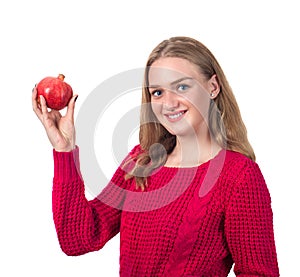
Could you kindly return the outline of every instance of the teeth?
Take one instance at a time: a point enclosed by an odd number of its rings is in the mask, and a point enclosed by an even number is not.
[[[172,115],[169,115],[167,116],[171,119],[175,119],[179,117],[185,113],[181,112],[180,113]]]

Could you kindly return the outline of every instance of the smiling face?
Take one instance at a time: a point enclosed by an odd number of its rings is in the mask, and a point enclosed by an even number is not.
[[[161,124],[172,134],[178,136],[199,135],[208,130],[207,123],[210,100],[217,96],[219,86],[215,75],[208,80],[200,71],[196,65],[182,58],[164,57],[157,60],[150,66],[148,79],[149,83],[149,92],[151,96],[151,105],[153,112]],[[213,97],[210,93],[214,93]]]

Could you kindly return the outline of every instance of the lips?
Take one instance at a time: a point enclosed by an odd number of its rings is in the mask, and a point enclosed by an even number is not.
[[[164,114],[169,121],[173,122],[178,121],[183,117],[186,112],[186,110],[181,110],[183,111],[179,111],[171,113]]]

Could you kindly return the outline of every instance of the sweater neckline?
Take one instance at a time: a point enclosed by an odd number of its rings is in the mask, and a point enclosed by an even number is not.
[[[191,166],[167,166],[163,165],[162,168],[167,169],[179,170],[186,169],[186,170],[191,169],[198,169],[204,167],[205,167],[211,163],[213,161],[221,158],[225,153],[226,155],[227,150],[225,149],[221,149],[214,157],[205,162],[201,163],[197,165]]]

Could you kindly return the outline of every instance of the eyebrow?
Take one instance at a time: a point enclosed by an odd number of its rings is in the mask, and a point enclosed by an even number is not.
[[[188,77],[183,77],[181,78],[176,80],[170,83],[170,85],[174,85],[181,82],[185,80],[191,80],[194,78]],[[160,87],[159,85],[149,85],[148,88],[155,88]]]

